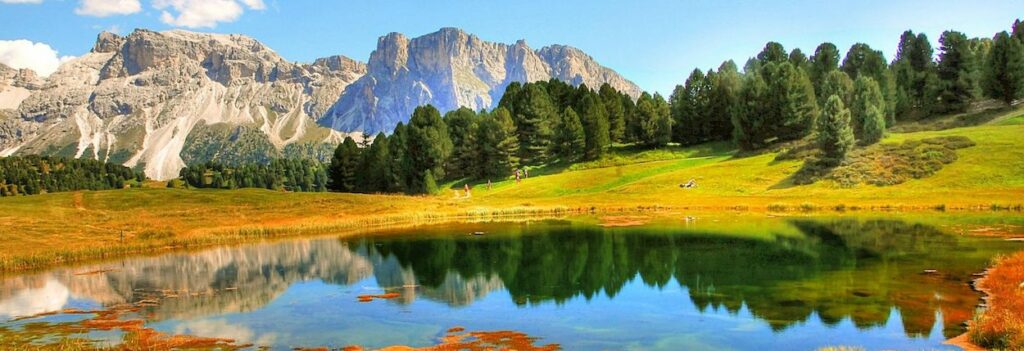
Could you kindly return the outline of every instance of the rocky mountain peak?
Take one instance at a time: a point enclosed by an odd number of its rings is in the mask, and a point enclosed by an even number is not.
[[[391,33],[380,38],[376,50],[371,54],[366,75],[349,88],[320,123],[342,131],[388,132],[399,122],[406,121],[415,107],[425,104],[431,104],[443,112],[466,106],[475,110],[491,108],[498,102],[508,84],[514,81],[529,82],[554,78],[575,84],[585,84],[596,87],[606,83],[635,97],[641,93],[639,88],[613,71],[600,65],[590,56],[575,48],[564,46],[552,46],[534,52],[522,39],[511,45],[485,41],[458,28],[442,28],[436,32],[410,39],[399,33]]]
[[[106,31],[104,31],[97,35],[97,39],[91,52],[96,53],[109,53],[119,51],[124,42],[124,38],[114,33]]]

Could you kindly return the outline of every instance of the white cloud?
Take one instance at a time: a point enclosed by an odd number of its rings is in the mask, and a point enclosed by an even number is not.
[[[28,40],[0,40],[0,63],[16,69],[27,68],[31,69],[41,76],[48,76],[57,70],[60,64],[74,58],[70,56],[58,57],[58,52],[45,43],[35,43]]]
[[[262,0],[208,0],[153,0],[153,7],[159,10],[163,10],[161,14],[161,21],[169,25],[192,28],[212,28],[222,22],[232,22],[238,19],[245,10],[242,5],[251,10],[262,10],[267,8]]]
[[[82,15],[100,17],[105,17],[115,15],[126,15],[141,12],[141,4],[139,0],[81,0],[79,7],[75,9],[75,14]]]
[[[253,10],[264,10],[266,7],[263,1],[261,0],[241,0],[243,4],[244,4],[249,8]]]
[[[38,4],[42,3],[43,0],[0,0],[0,3],[9,4]]]

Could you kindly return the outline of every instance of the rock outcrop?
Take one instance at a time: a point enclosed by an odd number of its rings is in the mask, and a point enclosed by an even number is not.
[[[320,123],[336,130],[348,131],[389,132],[398,122],[406,121],[417,106],[432,104],[444,113],[464,106],[476,110],[494,107],[510,82],[529,82],[554,78],[576,85],[583,84],[595,88],[605,83],[635,97],[640,95],[641,89],[612,70],[600,65],[592,58],[576,48],[558,45],[532,51],[522,39],[513,45],[488,42],[454,28],[444,28],[437,32],[411,39],[399,33],[392,33],[380,38],[376,49],[368,62],[368,73],[350,86]]]

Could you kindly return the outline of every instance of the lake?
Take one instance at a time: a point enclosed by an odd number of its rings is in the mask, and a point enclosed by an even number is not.
[[[963,230],[953,221],[892,217],[776,218],[748,215],[589,218],[438,225],[339,237],[281,241],[124,259],[3,277],[0,286],[0,346],[27,342],[47,343],[69,338],[90,340],[98,346],[113,345],[141,328],[169,335],[229,338],[235,343],[286,350],[298,347],[341,347],[356,345],[371,349],[397,345],[428,347],[445,342],[480,343],[571,350],[812,350],[828,346],[858,346],[866,349],[959,350],[943,342],[964,332],[964,322],[972,318],[981,296],[969,284],[997,255],[1024,250],[1024,243]],[[138,320],[135,329],[90,320],[98,310],[118,312],[99,315],[122,320]],[[964,221],[976,225],[1003,225],[999,218]]]

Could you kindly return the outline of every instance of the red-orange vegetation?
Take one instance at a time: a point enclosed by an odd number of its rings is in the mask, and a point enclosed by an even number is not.
[[[1018,350],[1024,350],[1024,251],[1011,256],[1000,258],[993,267],[989,269],[988,274],[977,282],[977,288],[987,294],[987,308],[971,325],[971,340],[984,347]]]

